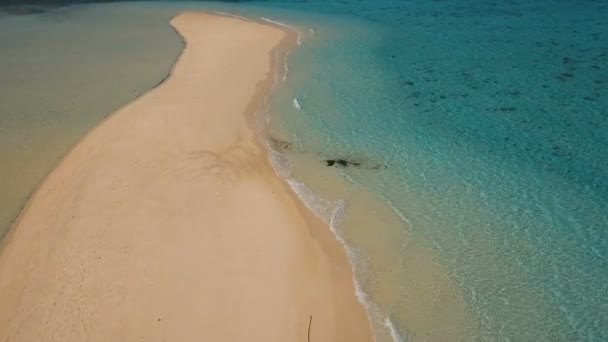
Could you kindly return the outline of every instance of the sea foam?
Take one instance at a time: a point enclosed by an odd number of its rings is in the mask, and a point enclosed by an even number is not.
[[[299,111],[303,110],[302,109],[301,105],[297,97],[293,99],[293,104],[295,108]]]
[[[400,335],[391,319],[390,320],[390,316],[387,316],[384,321],[384,327],[388,330],[391,337],[394,342],[405,342],[406,338]]]
[[[346,243],[339,231],[339,227],[346,210],[346,200],[331,201],[326,199],[316,193],[301,181],[293,178],[292,167],[286,156],[274,149],[268,140],[263,140],[268,152],[271,164],[276,174],[287,182],[290,187],[310,211],[328,225],[329,229],[345,250],[352,272],[352,281],[356,298],[363,307],[373,327],[382,327],[382,318],[380,311],[363,290],[357,278],[357,271],[364,268],[365,261],[363,256],[358,254],[353,248]],[[286,52],[280,62],[283,68],[276,68],[273,77],[273,83],[270,93],[263,101],[262,108],[258,113],[265,115],[266,130],[270,122],[269,108],[271,96],[278,85],[285,82],[289,71],[287,59],[290,52]],[[262,17],[261,20],[292,29],[294,28],[286,24]],[[294,96],[293,104],[299,112],[302,108],[298,98]],[[281,53],[275,49],[275,61]],[[400,336],[395,332],[390,332],[391,336]],[[300,45],[300,35],[298,31],[298,41]],[[403,340],[393,338],[395,342]],[[372,336],[376,341],[375,332]],[[311,28],[311,33],[315,33]]]
[[[229,13],[221,11],[213,11],[213,13],[223,16],[234,18],[246,21],[250,21],[252,20],[245,17]]]
[[[360,283],[357,279],[358,272],[364,270],[366,264],[365,257],[354,248],[347,244],[339,230],[344,218],[347,214],[348,205],[345,200],[331,201],[323,198],[301,181],[289,177],[292,169],[286,158],[276,151],[272,154],[273,164],[277,170],[277,174],[286,179],[291,188],[295,192],[305,205],[311,211],[325,222],[334,236],[344,248],[353,274],[352,281],[356,298],[364,308],[372,325],[377,329],[382,329],[389,334],[393,342],[406,342],[406,337],[400,333],[391,319],[389,314],[384,313],[370,298],[367,293],[363,290]],[[376,340],[374,333],[373,339]]]
[[[282,22],[270,19],[265,17],[261,17],[261,20],[271,23],[275,25],[281,26],[289,29],[292,30],[297,33],[297,44],[300,45],[302,44],[302,35],[300,31],[296,28],[292,26]]]

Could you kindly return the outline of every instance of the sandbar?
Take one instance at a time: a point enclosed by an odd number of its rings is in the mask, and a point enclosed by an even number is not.
[[[351,269],[344,251],[321,220],[311,214],[270,166],[267,152],[258,140],[252,117],[272,85],[273,51],[282,44],[293,44],[294,34],[273,25],[191,10],[175,17],[171,23],[184,39],[185,47],[166,81],[109,116],[82,139],[64,158],[39,187],[2,243],[0,254],[0,341],[373,341],[368,316],[356,298]]]

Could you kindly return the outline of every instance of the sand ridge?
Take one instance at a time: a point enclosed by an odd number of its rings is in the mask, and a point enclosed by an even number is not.
[[[307,341],[311,315],[310,341],[372,341],[368,319],[354,295],[352,276],[344,252],[320,221],[307,212],[269,165],[266,152],[260,145],[250,121],[260,97],[270,89],[271,51],[288,38],[287,32],[274,26],[200,12],[185,12],[171,22],[187,43],[168,80],[112,115],[88,134],[64,159],[36,191],[0,252],[0,341]],[[319,230],[327,232],[323,241],[316,240]]]

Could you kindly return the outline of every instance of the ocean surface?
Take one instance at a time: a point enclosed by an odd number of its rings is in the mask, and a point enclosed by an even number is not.
[[[8,50],[17,64],[40,46],[13,28],[25,27],[43,39],[57,13],[70,12],[67,22],[82,21],[81,29],[104,37],[98,50],[83,52],[70,66],[93,62],[98,53],[122,52],[121,62],[153,57],[148,68],[127,67],[120,82],[108,81],[104,72],[73,77],[103,92],[118,85],[134,87],[130,96],[121,88],[111,100],[67,115],[49,116],[49,108],[43,100],[30,112],[11,112],[13,98],[0,93],[0,134],[3,166],[14,157],[3,154],[16,149],[18,139],[39,139],[30,125],[57,125],[57,133],[75,128],[79,137],[107,113],[161,80],[180,47],[179,40],[165,22],[182,8],[207,8],[291,25],[300,32],[300,46],[291,53],[267,108],[260,109],[260,117],[268,116],[271,154],[277,169],[315,212],[324,218],[345,245],[354,268],[359,298],[368,307],[378,341],[608,341],[608,19],[608,3],[601,1],[421,1],[267,1],[215,2],[141,2],[14,10],[0,15],[0,71],[2,86],[34,103],[45,96],[58,101],[79,101],[80,97],[42,91],[65,79],[59,74],[47,73],[35,80],[29,66],[18,73],[23,78],[6,80]],[[37,144],[44,146],[63,140],[55,155],[61,156],[74,141],[56,134]],[[127,25],[125,9],[158,31]],[[35,67],[50,71],[56,58],[39,60]],[[134,40],[118,47],[111,42],[126,33]],[[98,18],[98,26],[87,25],[83,12]],[[42,175],[52,168],[58,157],[38,168]],[[46,158],[46,150],[31,150],[32,159]],[[91,96],[92,90],[76,86],[78,96]],[[43,54],[67,53],[50,48]],[[16,132],[14,140],[6,140],[7,132]],[[86,118],[87,125],[78,125],[76,118]],[[7,113],[20,119],[6,122]],[[42,89],[28,93],[33,85]],[[15,174],[25,169],[17,164]],[[22,193],[29,194],[35,183]]]

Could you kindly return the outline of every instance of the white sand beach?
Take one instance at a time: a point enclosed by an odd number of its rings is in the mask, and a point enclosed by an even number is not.
[[[293,35],[279,27],[201,12],[184,12],[171,22],[187,43],[168,80],[110,116],[78,143],[36,191],[2,245],[0,253],[0,341],[328,341],[373,341],[366,312],[355,296],[352,274],[345,252],[322,221],[311,215],[273,170],[253,128],[253,114],[271,87],[272,51],[280,44],[295,44]]]

